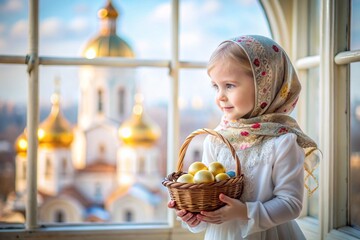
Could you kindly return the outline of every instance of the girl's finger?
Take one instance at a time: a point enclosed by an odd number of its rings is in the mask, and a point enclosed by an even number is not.
[[[197,225],[201,222],[196,218],[195,218],[189,223],[188,224],[192,227],[198,226]]]
[[[170,208],[174,208],[175,206],[175,202],[176,201],[172,200],[168,202],[168,207]]]
[[[182,216],[186,215],[187,211],[185,210],[178,210],[177,212],[176,210],[176,215],[179,217],[184,217]]]
[[[228,205],[231,205],[233,200],[233,199],[229,197],[224,194],[220,194],[219,197],[220,200]]]

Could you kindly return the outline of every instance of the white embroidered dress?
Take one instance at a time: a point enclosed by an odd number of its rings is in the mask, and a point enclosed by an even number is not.
[[[205,240],[266,239],[272,240],[281,239],[306,239],[294,219],[298,216],[302,208],[302,203],[304,188],[304,150],[297,144],[296,140],[297,136],[291,132],[278,137],[268,139],[259,144],[243,150],[236,150],[241,162],[241,169],[245,176],[244,192],[239,200],[247,204],[249,221],[234,220],[220,224],[209,224],[202,221],[197,227],[191,228],[184,223],[192,232],[200,232],[206,229]],[[204,142],[204,149],[203,162],[208,165],[210,162],[219,161],[225,166],[227,170],[235,170],[235,162],[227,146],[214,137],[209,135]]]

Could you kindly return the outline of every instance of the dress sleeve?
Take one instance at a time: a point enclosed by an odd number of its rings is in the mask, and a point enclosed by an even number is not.
[[[216,160],[215,155],[216,157],[215,151],[213,145],[212,147],[211,138],[213,136],[208,135],[205,139],[203,143],[203,149],[202,162],[207,165],[212,162]],[[203,222],[202,222],[198,225],[196,227],[192,227],[188,226],[185,222],[182,222],[182,226],[185,228],[190,229],[188,230],[194,233],[198,233],[201,232],[205,230],[207,226],[207,223]]]
[[[297,136],[294,134],[287,134],[280,137],[275,144],[275,152],[271,179],[273,183],[273,198],[265,202],[258,201],[254,202],[247,202],[248,216],[249,220],[245,221],[241,225],[241,231],[244,238],[253,233],[263,231],[289,221],[295,219],[301,213],[304,188],[304,170],[303,166],[304,160],[304,150],[297,144],[296,140]]]

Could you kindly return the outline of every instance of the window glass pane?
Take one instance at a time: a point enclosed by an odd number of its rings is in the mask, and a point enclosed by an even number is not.
[[[351,75],[350,86],[351,95],[350,97],[351,101],[350,134],[350,149],[351,153],[350,162],[350,209],[350,217],[351,225],[359,229],[360,229],[360,206],[359,204],[360,198],[360,143],[360,95],[358,89],[360,89],[360,70],[360,63],[353,63],[350,65],[351,69]]]
[[[218,109],[215,103],[214,97],[215,92],[211,85],[210,80],[205,69],[197,70],[186,70],[180,70],[180,86],[179,99],[180,121],[180,143],[182,144],[187,136],[192,132],[200,128],[215,128],[220,123],[221,113]],[[187,150],[184,160],[184,170],[194,161],[201,161],[202,151],[202,142],[207,135],[203,134],[193,138]]]
[[[167,104],[169,100],[168,70],[164,69],[141,68],[137,69],[96,67],[83,66],[85,67],[40,67],[40,115],[38,159],[38,169],[39,223],[72,223],[95,222],[120,223],[130,222],[134,223],[167,222],[167,192],[160,182],[166,175],[167,137]],[[1,216],[1,221],[10,222],[18,221],[14,216],[21,217],[23,223],[26,186],[26,153],[20,150],[21,143],[14,140],[21,135],[26,123],[26,109],[22,108],[16,115],[8,109],[12,100],[6,99],[8,105],[3,104],[4,116],[1,126],[1,137],[10,132],[14,136],[6,142],[0,141],[10,146],[18,146],[15,152],[11,151],[13,158],[8,161],[12,166],[6,166],[12,173],[8,188],[12,186],[11,192],[1,189],[4,201],[1,210],[7,213]],[[100,101],[102,106],[102,112],[97,110]],[[16,125],[10,122],[15,120],[20,122]],[[5,176],[5,172],[1,170],[1,177]],[[98,95],[99,88],[103,94]],[[159,86],[163,89],[157,92]],[[13,164],[17,167],[15,173]],[[27,70],[22,67],[23,73]],[[16,88],[13,92],[18,93]]]
[[[360,204],[359,206],[360,198],[360,95],[359,91],[360,87],[360,63],[358,62],[350,64],[350,114],[351,112],[350,121],[350,153],[351,151],[350,160],[350,184],[349,188],[350,194],[350,206],[349,210],[350,220],[350,225],[360,230]],[[351,25],[350,36],[351,50],[360,50],[360,30],[358,26],[360,25],[360,18],[359,14],[360,8],[360,1],[352,1],[351,16]]]
[[[271,37],[271,31],[262,7],[259,1],[241,1],[235,0],[219,1],[183,0],[180,3],[180,60],[186,60],[207,61],[212,51],[217,47],[220,42],[240,35],[249,34],[257,34]]]
[[[358,27],[360,23],[360,17],[358,13],[360,12],[360,1],[356,1],[355,0],[351,1],[351,24],[350,43],[350,49],[353,50],[359,50],[360,48],[360,28]]]
[[[315,0],[317,1],[308,1],[308,12],[309,16],[308,23],[309,34],[308,43],[308,48],[309,53],[307,53],[311,56],[315,55],[319,55],[320,47],[320,0]]]
[[[0,140],[0,182],[3,184],[0,184],[0,223],[21,223],[25,221],[25,216],[21,213],[24,211],[24,207],[21,203],[13,202],[22,211],[18,212],[11,211],[11,207],[14,207],[9,203],[18,197],[15,193],[15,175],[18,171],[20,175],[23,179],[26,168],[25,163],[21,169],[16,168],[14,143],[21,134],[26,124],[26,110],[27,106],[26,102],[27,90],[27,74],[25,66],[9,64],[11,65],[0,65]]]
[[[308,70],[308,77],[306,85],[307,112],[306,121],[306,125],[307,127],[306,132],[315,142],[319,143],[319,134],[320,124],[317,120],[320,109],[319,102],[319,98],[313,96],[319,96],[319,67]],[[309,197],[308,202],[308,215],[313,217],[318,218],[319,210],[318,203],[320,190],[318,189]],[[319,168],[317,168],[314,173],[314,175],[319,181]]]
[[[351,80],[350,84],[351,94],[351,113],[350,124],[351,148],[350,171],[350,207],[351,225],[352,225],[360,229],[360,208],[359,204],[360,198],[360,145],[359,146],[360,140],[360,93],[354,89],[360,89],[360,70],[359,72],[360,63],[351,63]]]
[[[26,55],[28,48],[28,1],[24,0],[5,0],[0,2],[0,54],[7,55]]]
[[[134,1],[128,0],[113,0],[112,3],[118,15],[115,19],[111,18],[112,15],[108,18],[103,10],[106,9],[107,1],[96,1],[90,2],[86,0],[65,0],[63,1],[39,1],[40,7],[40,43],[39,51],[41,55],[60,56],[83,56],[91,58],[95,51],[97,55],[106,56],[104,47],[108,44],[113,46],[117,45],[118,51],[123,52],[125,57],[130,57],[126,53],[128,47],[130,47],[136,58],[145,58],[166,59],[170,58],[170,26],[171,22],[170,15],[171,9],[169,0]],[[96,49],[93,48],[96,43],[103,44]],[[116,25],[116,32],[111,30]]]

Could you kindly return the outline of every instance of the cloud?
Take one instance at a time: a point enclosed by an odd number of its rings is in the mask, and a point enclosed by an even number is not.
[[[182,34],[181,33],[181,38],[180,40],[182,47],[190,47],[197,46],[202,43],[202,34],[201,34],[198,32],[187,32]]]
[[[218,0],[212,0],[210,1],[206,1],[203,6],[203,12],[207,14],[209,14],[214,13],[218,11],[220,7],[220,4]]]
[[[23,9],[24,7],[24,2],[21,0],[8,0],[4,5],[0,6],[0,11],[3,12],[17,12]]]
[[[74,18],[69,24],[69,30],[74,33],[88,33],[90,28],[89,23],[87,19],[83,17],[76,17],[78,18]]]
[[[26,20],[19,20],[12,26],[11,31],[11,35],[12,37],[21,38],[26,38],[28,34],[28,21]]]
[[[1,49],[5,48],[6,44],[6,42],[2,39],[0,37],[0,49]]]
[[[257,0],[238,0],[238,3],[243,6],[248,6],[257,4]]]
[[[40,23],[40,35],[47,38],[55,38],[64,33],[64,25],[62,21],[58,18],[52,17],[54,18],[49,18]]]
[[[155,9],[150,15],[150,20],[154,22],[156,22],[169,21],[170,19],[171,9],[171,5],[168,3],[164,3],[166,4],[161,4],[156,8]]]
[[[84,3],[79,3],[81,4],[76,4],[73,9],[74,9],[76,15],[77,14],[87,14],[89,11],[89,6]]]
[[[4,32],[5,28],[5,25],[0,23],[0,34]]]

